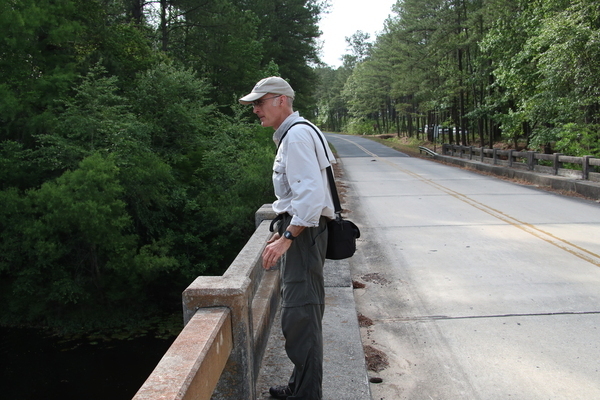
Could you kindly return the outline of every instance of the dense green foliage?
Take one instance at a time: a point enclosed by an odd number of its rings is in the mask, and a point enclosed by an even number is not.
[[[573,155],[600,155],[600,10],[596,0],[399,0],[394,7],[394,13],[386,22],[383,32],[371,44],[368,37],[361,33],[348,40],[352,50],[344,65],[336,70],[326,67],[317,69],[323,83],[319,101],[319,122],[330,129],[361,133],[395,133],[408,136],[426,135],[432,141],[435,126],[445,127],[443,140],[452,143],[490,145],[499,140],[535,148],[548,147]]]
[[[264,76],[279,74],[288,79],[297,92],[296,108],[326,129],[356,133],[386,133],[434,139],[434,127],[443,127],[440,140],[453,143],[486,145],[502,140],[522,146],[551,148],[571,155],[600,154],[600,11],[595,0],[398,0],[380,35],[373,39],[359,31],[347,40],[351,51],[338,69],[319,65],[317,46],[319,14],[327,7],[326,0],[162,0],[156,3],[133,0],[0,0],[0,255],[0,322],[80,326],[111,325],[166,309],[178,310],[181,290],[198,274],[220,274],[253,230],[252,215],[258,206],[273,199],[269,173],[274,148],[269,130],[262,129],[248,110],[235,101]]]
[[[217,0],[211,1],[163,0],[155,5],[137,0],[0,0],[0,205],[0,323],[9,324],[25,323],[66,328],[112,326],[162,311],[180,310],[180,292],[199,274],[220,274],[254,230],[253,214],[260,205],[272,200],[270,172],[274,148],[269,130],[261,128],[248,108],[237,105],[236,99],[263,77],[278,73],[289,79],[297,91],[308,94],[316,76],[307,64],[318,61],[315,44],[320,2],[301,0],[247,2],[242,0]],[[309,108],[311,99],[304,95],[296,105]]]

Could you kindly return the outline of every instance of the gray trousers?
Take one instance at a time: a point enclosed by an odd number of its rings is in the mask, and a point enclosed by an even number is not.
[[[293,395],[288,400],[322,400],[323,350],[322,321],[324,310],[324,292],[323,269],[327,244],[327,219],[322,216],[319,227],[307,228],[296,238],[284,257],[282,265],[282,330],[286,340],[285,347],[287,355],[294,365],[294,369],[288,383]],[[284,231],[292,218],[286,216],[280,225],[280,234]]]
[[[322,400],[323,354],[322,319],[325,305],[312,305],[282,308],[282,329],[286,340],[285,347],[287,355],[294,365],[293,371],[288,383],[293,395],[287,400]]]

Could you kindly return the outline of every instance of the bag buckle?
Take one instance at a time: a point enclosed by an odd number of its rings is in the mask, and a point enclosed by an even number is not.
[[[284,214],[282,213],[283,214],[279,214],[271,221],[269,229],[270,232],[274,232],[274,225],[278,222],[284,218]]]

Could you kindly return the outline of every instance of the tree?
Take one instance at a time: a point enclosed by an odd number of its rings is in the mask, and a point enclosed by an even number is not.
[[[313,103],[312,98],[317,82],[316,76],[310,65],[319,65],[319,60],[316,41],[320,34],[318,26],[321,11],[325,9],[326,5],[322,0],[259,0],[253,1],[239,0],[243,8],[252,11],[258,19],[257,36],[263,47],[263,57],[261,66],[265,67],[271,61],[278,65],[281,76],[289,80],[296,93],[295,106],[300,109],[303,114],[309,114],[312,110]]]
[[[66,97],[80,75],[100,61],[109,72],[122,78],[122,82],[130,82],[137,71],[147,68],[155,59],[149,43],[141,31],[129,24],[107,22],[106,11],[98,1],[66,0],[57,2],[24,0],[17,2],[2,2],[0,10],[0,31],[7,33],[0,42],[0,100],[0,141],[7,138],[27,143],[28,147],[36,145],[31,141],[33,135],[45,132],[56,100]]]
[[[258,20],[255,15],[232,1],[227,0],[211,1],[170,0],[161,2],[163,21],[160,29],[162,49],[184,65],[200,73],[211,84],[211,97],[219,104],[230,104],[233,100],[231,95],[240,93],[253,85],[259,78],[264,51],[257,35]]]
[[[272,144],[267,131],[255,124],[248,124],[237,110],[235,120],[218,114],[208,101],[209,86],[190,69],[178,68],[170,63],[162,63],[142,72],[122,90],[117,78],[100,65],[78,78],[79,84],[72,89],[72,96],[55,103],[44,134],[35,135],[37,146],[31,149],[13,141],[2,141],[0,148],[0,165],[16,167],[18,171],[2,170],[0,198],[7,205],[0,215],[1,242],[0,249],[0,286],[6,306],[0,314],[0,321],[15,323],[36,321],[54,326],[110,326],[161,311],[178,303],[181,291],[194,277],[207,272],[218,274],[241,248],[253,229],[253,212],[268,199]],[[26,185],[22,178],[30,175],[38,181]],[[29,293],[42,294],[47,301],[40,301]],[[118,307],[126,299],[129,308]]]
[[[317,96],[317,111],[315,112],[316,122],[324,129],[335,131],[341,131],[346,123],[348,115],[347,105],[341,95],[344,86],[352,71],[350,68],[342,66],[335,70],[330,67],[319,67],[315,69],[319,79],[319,83],[316,90]]]
[[[346,37],[346,41],[351,52],[342,56],[344,61],[343,65],[335,70],[330,67],[319,67],[315,68],[319,81],[317,89],[317,105],[316,120],[323,128],[335,131],[341,131],[347,122],[348,116],[348,108],[342,95],[343,88],[357,63],[366,59],[371,51],[372,45],[369,41],[371,35],[358,31],[350,37]]]
[[[352,68],[358,63],[366,60],[371,53],[372,49],[372,44],[370,41],[370,34],[363,32],[359,30],[349,37],[345,38],[347,45],[351,52],[343,56],[344,66]]]
[[[597,42],[600,35],[600,16],[595,2],[581,0],[573,2],[564,9],[551,12],[542,20],[538,34],[530,38],[523,49],[534,55],[533,60],[540,78],[537,87],[536,94],[526,106],[526,117],[545,121],[534,132],[533,143],[539,146],[545,143],[558,141],[560,148],[578,152],[575,148],[592,138],[592,142],[597,141],[600,130],[600,118],[598,114],[600,107],[600,47]],[[598,146],[594,149],[587,144],[587,149],[598,155]],[[579,135],[572,135],[577,130]]]
[[[556,141],[566,148],[573,148],[577,136],[597,135],[596,118],[598,107],[597,95],[598,51],[595,43],[599,28],[596,2],[586,1],[547,0],[534,3],[522,1],[515,1],[512,8],[514,12],[501,14],[494,28],[487,34],[482,43],[482,47],[494,60],[495,85],[498,89],[495,101],[506,106],[495,117],[501,124],[506,135],[515,139],[524,135],[533,146],[547,148]],[[572,135],[579,129],[579,135]]]
[[[73,43],[80,43],[80,36],[84,29],[77,1],[68,0],[59,2],[25,0],[17,2],[3,1],[0,5],[0,31],[4,33],[0,45],[0,121],[3,127],[0,131],[0,140],[10,139],[22,142],[29,142],[32,134],[43,130],[45,117],[42,111],[51,106],[53,100],[63,95],[77,75]]]
[[[110,0],[12,1],[0,2],[0,124],[0,284],[1,323],[36,323],[54,326],[111,326],[178,306],[181,290],[199,274],[221,274],[254,229],[253,214],[260,205],[271,200],[270,174],[273,152],[271,134],[248,117],[250,111],[235,104],[238,97],[265,75],[280,74],[290,79],[298,93],[297,106],[312,110],[311,92],[314,75],[307,64],[318,62],[315,43],[320,2],[291,0],[284,3],[268,0],[259,3],[242,0],[197,1],[183,0],[161,0],[158,9],[141,0]],[[123,310],[123,299],[130,306]]]
[[[40,189],[31,191],[23,198],[19,198],[15,191],[8,191],[10,206],[21,208],[21,213],[13,216],[3,215],[4,233],[8,228],[19,240],[11,240],[12,244],[18,243],[19,256],[15,256],[15,249],[3,249],[10,255],[11,265],[5,268],[13,278],[10,287],[3,294],[3,302],[11,313],[22,313],[25,321],[54,319],[67,308],[82,313],[98,311],[97,302],[104,304],[118,293],[122,298],[129,280],[116,280],[114,275],[129,276],[128,261],[132,259],[131,245],[134,238],[126,231],[131,222],[125,210],[125,203],[119,199],[123,189],[117,181],[118,170],[112,161],[96,154],[84,160],[76,171],[68,171],[54,181],[43,184]],[[29,300],[33,297],[37,299],[34,307]]]

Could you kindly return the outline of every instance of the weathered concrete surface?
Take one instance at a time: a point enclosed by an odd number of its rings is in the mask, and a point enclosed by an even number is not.
[[[233,346],[232,328],[230,311],[226,308],[201,309],[194,315],[163,357],[149,378],[135,396],[133,400],[186,400],[190,399],[203,400],[210,399],[228,359]]]
[[[196,311],[203,308],[228,307],[231,311],[234,348],[213,396],[214,399],[254,399],[257,369],[265,347],[274,314],[278,304],[279,280],[275,272],[265,272],[261,266],[261,255],[267,240],[271,234],[268,230],[269,221],[261,221],[256,231],[227,270],[222,276],[200,276],[187,287],[182,296],[183,304],[184,322],[187,322]]]
[[[324,356],[323,399],[328,400],[340,399],[349,400],[370,400],[371,398],[362,345],[359,330],[348,261],[344,260],[338,261],[326,260],[325,267],[326,304],[323,322]],[[293,366],[285,354],[283,336],[281,332],[281,324],[279,312],[277,313],[257,380],[257,399],[271,399],[268,390],[270,386],[286,384],[292,371]]]
[[[261,207],[255,214],[255,225],[257,229],[263,221],[268,220],[272,220],[276,217],[276,213],[273,211],[272,206],[271,204],[265,204],[261,206]]]
[[[267,272],[263,278],[263,282],[254,297],[252,308],[253,312],[253,323],[255,350],[254,365],[255,371],[259,371],[260,366],[267,344],[272,327],[274,319],[278,309],[280,298],[280,279],[279,270],[273,270]]]
[[[520,185],[417,158],[381,156],[375,145],[353,138],[339,140],[356,143],[356,148],[369,156],[344,158],[344,168],[348,184],[349,206],[363,233],[358,253],[350,262],[353,278],[366,284],[365,288],[354,290],[358,310],[373,321],[373,326],[362,328],[363,340],[387,354],[390,366],[379,373],[384,383],[371,386],[374,399],[541,399],[600,399],[600,365],[597,340],[600,321],[600,242],[597,238],[600,225],[600,208],[596,202],[558,195],[526,185]],[[566,180],[562,178],[541,175],[539,179]],[[494,171],[507,168],[488,166]]]

